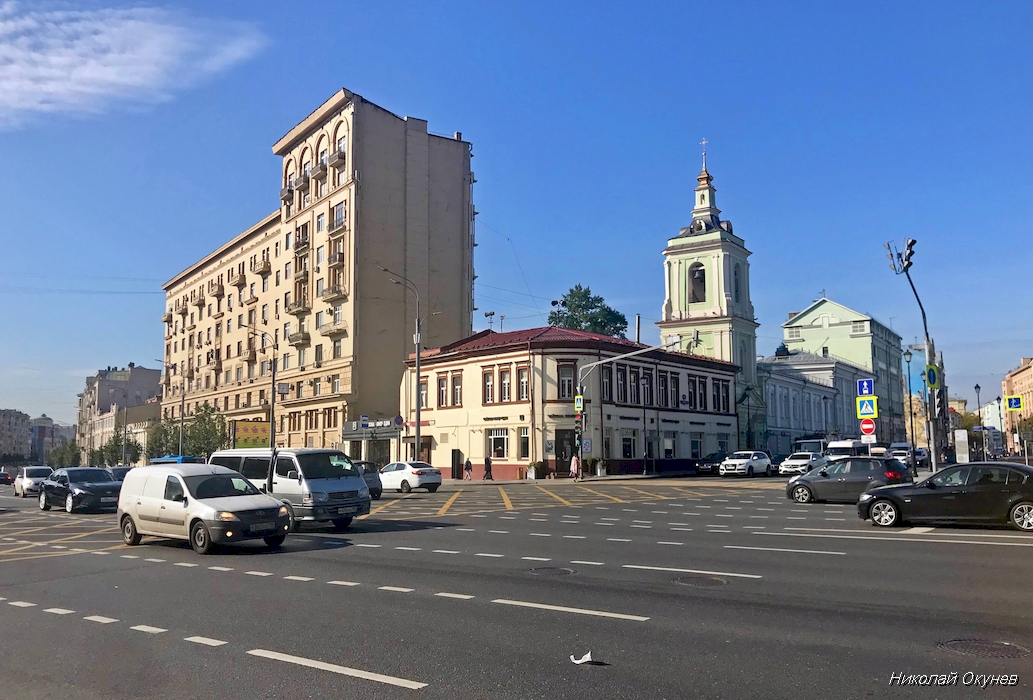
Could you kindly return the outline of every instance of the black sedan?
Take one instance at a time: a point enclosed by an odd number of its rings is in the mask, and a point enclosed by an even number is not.
[[[875,488],[893,484],[911,483],[912,479],[906,466],[896,459],[869,457],[848,457],[834,460],[822,467],[790,479],[786,488],[786,497],[798,503],[806,503],[814,501],[834,501],[856,503],[863,493]]]
[[[71,513],[77,510],[113,510],[117,508],[118,497],[122,484],[105,468],[69,468],[56,470],[40,485],[39,506],[41,510],[48,510],[55,504]]]
[[[696,467],[697,474],[707,474],[718,475],[718,471],[721,463],[728,457],[727,453],[723,452],[716,452],[708,455],[699,460]]]
[[[1000,462],[981,462],[946,468],[914,484],[878,488],[864,494],[858,502],[858,516],[864,520],[871,520],[876,525],[888,527],[907,522],[1008,523],[1023,531],[1033,532],[1033,468],[1020,464]]]

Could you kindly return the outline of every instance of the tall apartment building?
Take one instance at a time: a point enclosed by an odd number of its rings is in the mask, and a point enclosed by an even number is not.
[[[113,413],[128,407],[141,405],[158,395],[161,376],[160,370],[146,368],[130,363],[126,368],[108,367],[87,378],[84,392],[78,395],[78,413],[76,431],[76,438],[82,465],[90,464],[89,456],[91,451],[100,449],[110,434],[106,427],[108,423],[114,420]]]
[[[29,457],[31,446],[30,421],[29,415],[15,409],[0,409],[0,456],[5,455]]]
[[[75,438],[75,426],[60,425],[44,413],[40,417],[31,419],[30,424],[31,452],[30,459],[40,464],[48,464],[52,450],[59,445]]]
[[[343,422],[366,414],[373,420],[394,418],[398,412],[398,388],[408,355],[415,350],[412,337],[418,310],[424,318],[422,346],[441,346],[472,334],[473,223],[471,149],[458,132],[452,138],[429,134],[426,120],[398,116],[343,88],[273,145],[273,153],[281,159],[280,208],[168,281],[162,288],[166,291],[163,416],[174,418],[209,403],[231,420],[268,420],[272,365],[277,362],[277,384],[288,393],[276,396],[277,443],[286,446],[333,446],[341,442]],[[414,293],[380,268],[405,276]]]
[[[1020,411],[1006,411],[1004,416],[1005,436],[1009,450],[1021,452],[1025,448],[1020,435],[1020,440],[1015,440],[1015,434],[1021,421],[1033,414],[1033,358],[1022,357],[1018,367],[1008,372],[1002,382],[1002,397],[1021,396],[1024,409]]]

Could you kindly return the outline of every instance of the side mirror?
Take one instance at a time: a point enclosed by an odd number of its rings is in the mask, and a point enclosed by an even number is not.
[[[934,489],[936,488],[936,484],[930,479],[925,482],[925,487],[929,489]]]
[[[181,493],[179,494],[175,494],[172,499],[173,502],[184,502],[185,504],[185,496]]]
[[[829,476],[827,471],[824,469],[822,469],[819,473],[820,476],[828,478],[827,477]]]
[[[300,475],[298,471],[296,470],[289,470],[287,474],[287,478],[290,479],[296,479],[300,481]]]

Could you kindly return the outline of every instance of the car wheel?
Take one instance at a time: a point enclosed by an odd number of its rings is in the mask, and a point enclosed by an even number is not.
[[[300,524],[295,518],[295,514],[292,507],[289,503],[282,503],[286,507],[289,518],[289,530],[293,532],[294,531],[298,531],[300,528]]]
[[[792,499],[798,503],[810,503],[813,499],[813,495],[810,489],[805,486],[801,485],[795,487],[792,491]]]
[[[429,493],[434,493],[438,490],[439,486],[437,485],[433,485],[427,487]]]
[[[768,465],[765,470],[765,477],[769,479],[772,475],[772,469],[771,465]]]
[[[127,515],[123,517],[121,530],[124,542],[126,545],[133,546],[140,545],[141,537],[137,530],[131,516]]]
[[[1013,525],[1019,529],[1025,531],[1033,531],[1033,503],[1027,502],[1022,502],[1013,507],[1010,514],[1010,520]]]
[[[751,479],[754,475],[753,467],[750,465],[747,469],[746,476]]]
[[[371,498],[374,500],[379,500],[382,496],[382,491],[374,491],[376,492],[371,492]]]
[[[66,497],[64,506],[67,513],[73,513],[75,509],[74,499],[72,495],[68,494]]]
[[[213,547],[209,531],[205,524],[197,520],[191,528],[190,535],[190,543],[195,552],[204,555],[208,554],[212,551]]]
[[[883,527],[890,527],[898,524],[900,517],[899,510],[895,504],[888,500],[882,499],[872,504],[869,511],[869,514],[874,524]]]
[[[266,545],[269,549],[278,549],[284,542],[287,535],[280,535],[272,536],[264,538]]]
[[[45,491],[44,492],[41,488],[39,496],[39,508],[44,511],[48,511],[51,507],[47,499]]]
[[[16,493],[22,498],[28,497],[25,491],[23,490],[22,489],[19,493],[16,489]]]
[[[342,531],[348,528],[353,521],[353,517],[346,517],[333,520],[333,531]]]
[[[399,490],[403,493],[411,493],[411,487],[407,481],[403,480],[400,485],[400,489]]]

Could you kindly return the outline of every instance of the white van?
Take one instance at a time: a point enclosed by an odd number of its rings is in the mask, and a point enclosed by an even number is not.
[[[124,542],[131,547],[139,544],[143,535],[188,540],[197,553],[208,554],[215,545],[262,538],[270,548],[277,548],[284,542],[290,526],[288,510],[276,500],[260,492],[240,474],[229,469],[205,464],[184,464],[140,467],[130,470],[122,483],[117,506],[118,521]]]
[[[859,456],[868,454],[868,449],[866,445],[859,440],[841,440],[829,442],[826,451],[826,455],[832,458],[847,456]]]
[[[360,471],[343,452],[331,449],[305,448],[278,448],[271,495],[287,507],[293,529],[301,522],[330,522],[337,531],[347,528],[355,517],[370,513],[371,495]],[[272,450],[268,448],[222,450],[212,454],[208,463],[224,466],[240,473],[262,492],[267,491],[267,477]]]

